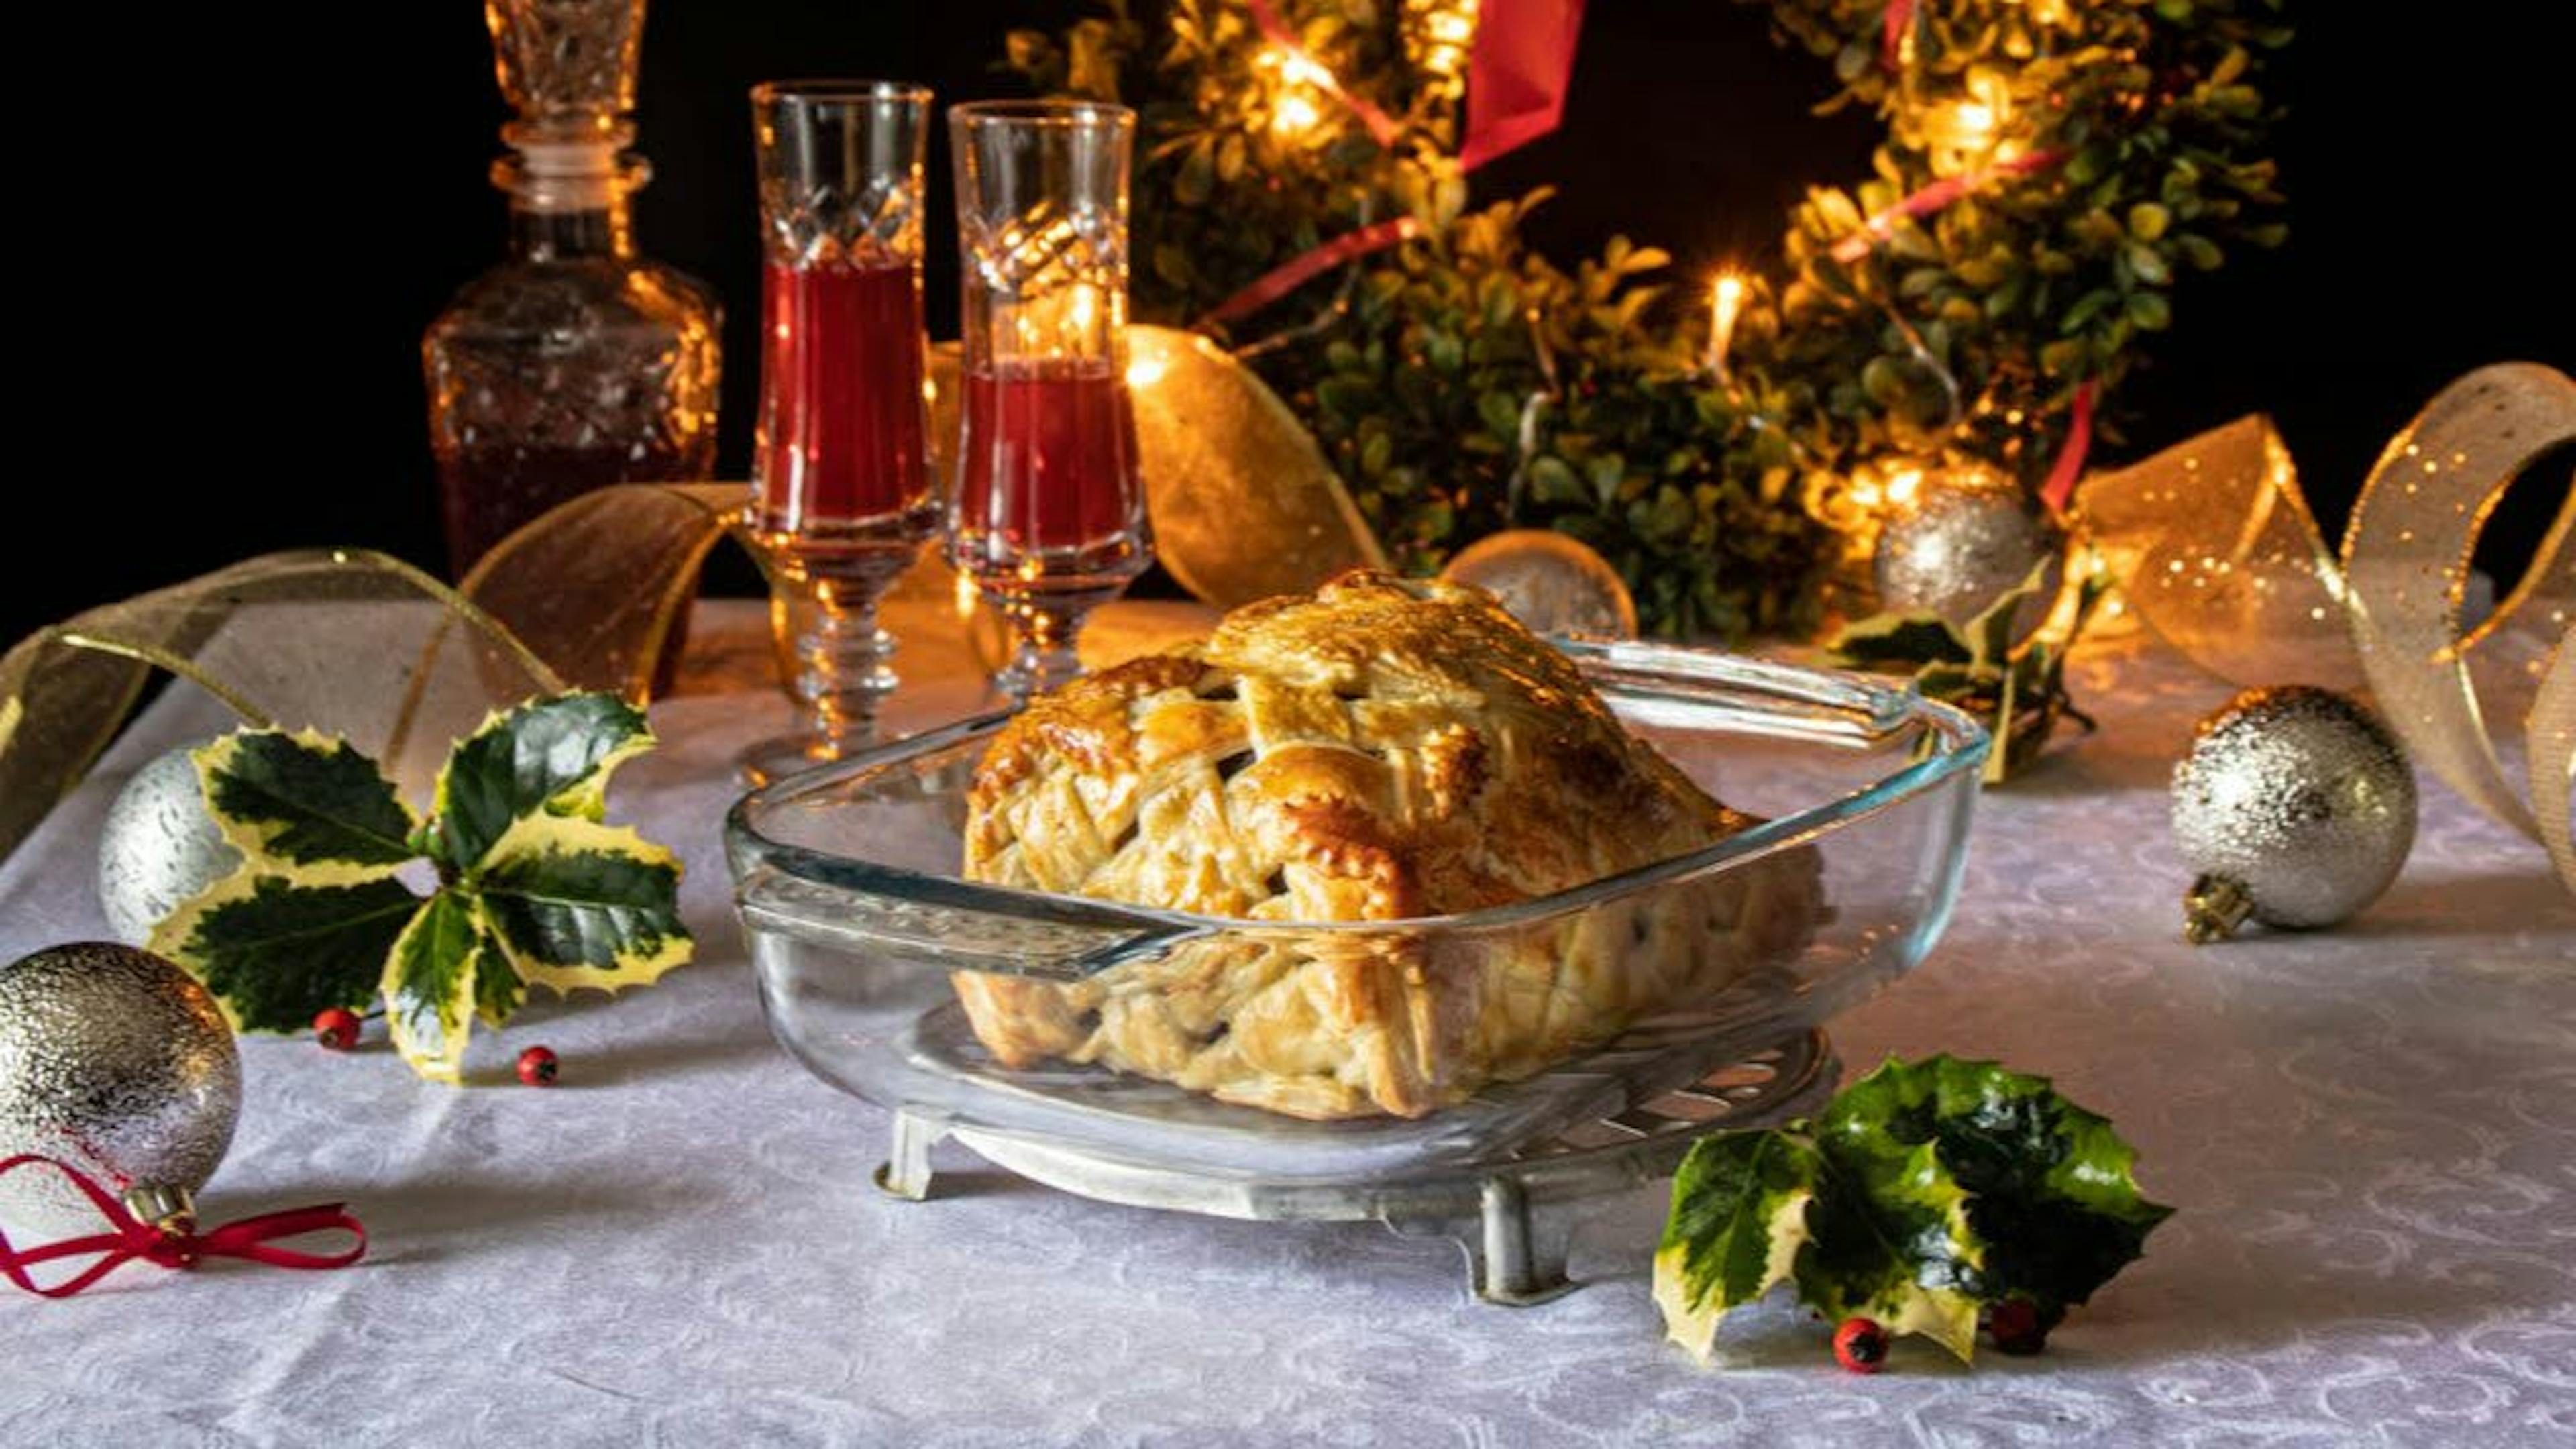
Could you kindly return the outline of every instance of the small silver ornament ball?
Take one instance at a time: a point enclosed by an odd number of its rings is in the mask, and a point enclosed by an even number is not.
[[[188,746],[165,753],[137,772],[112,804],[99,838],[97,883],[98,897],[114,935],[125,942],[143,944],[155,926],[178,906],[239,868],[240,854],[225,839],[206,808]]]
[[[2039,593],[2015,612],[2016,643],[2044,624],[2063,578],[2064,533],[2046,510],[2008,475],[1983,463],[1960,463],[1925,471],[1913,497],[1884,522],[1873,553],[1873,575],[1883,611],[1928,612],[1963,625],[2022,582],[2044,557],[2053,561]]]
[[[241,1097],[240,1061],[233,1034],[218,1005],[200,984],[158,956],[116,943],[85,943],[52,947],[0,968],[0,1159],[32,1152],[64,1161],[131,1202],[146,1219],[188,1209],[191,1196],[216,1171],[230,1143]],[[15,1229],[52,1238],[105,1230],[94,1206],[53,1169],[35,1165],[0,1178],[0,1219]]]
[[[2275,927],[2312,928],[2334,925],[2373,902],[2394,879],[2411,849],[2417,822],[2417,788],[2405,751],[2390,730],[2366,709],[2332,691],[2303,685],[2246,690],[2199,724],[2190,750],[2174,771],[2172,825],[2185,863],[2199,875],[2187,897],[2187,935],[2196,942],[2227,936],[2248,916]]]

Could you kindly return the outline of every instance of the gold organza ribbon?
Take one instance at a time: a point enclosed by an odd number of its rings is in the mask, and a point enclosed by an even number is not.
[[[2365,683],[2418,760],[2487,815],[2544,843],[2561,881],[2576,892],[2576,839],[2571,839],[2570,794],[2576,780],[2576,490],[2563,497],[2524,577],[2475,628],[2462,632],[2462,616],[2476,536],[2510,484],[2546,451],[2576,439],[2576,381],[2545,365],[2510,362],[2477,370],[2442,390],[2388,446],[2360,495],[2337,560],[2299,493],[2295,467],[2267,417],[2247,417],[2088,483],[2078,497],[2089,534],[2127,599],[2152,629],[2200,666],[2239,685],[2308,682],[2349,689]],[[2491,723],[2521,731],[2529,800],[2508,781]]]
[[[317,728],[345,737],[387,765],[409,790],[424,792],[454,737],[470,731],[492,705],[564,688],[560,674],[481,610],[421,571],[386,555],[356,550],[313,550],[264,555],[176,585],[95,609],[31,634],[0,658],[0,857],[5,857],[80,778],[120,727],[156,667],[191,680],[252,724]]]
[[[508,536],[480,561],[460,586],[464,597],[513,632],[575,688],[612,690],[647,700],[664,655],[682,645],[689,610],[706,557],[738,522],[747,489],[739,483],[614,486],[576,497]]]

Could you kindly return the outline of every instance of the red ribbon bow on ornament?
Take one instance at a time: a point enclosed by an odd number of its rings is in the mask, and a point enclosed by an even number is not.
[[[170,1269],[189,1269],[207,1257],[228,1257],[294,1269],[340,1269],[358,1262],[367,1250],[363,1225],[339,1203],[263,1214],[227,1223],[204,1233],[178,1232],[142,1221],[105,1188],[79,1170],[50,1157],[25,1153],[0,1162],[0,1177],[29,1166],[53,1167],[90,1199],[113,1230],[21,1251],[0,1232],[0,1273],[28,1293],[62,1299],[80,1293],[129,1260],[142,1259]],[[355,1245],[338,1254],[314,1254],[270,1245],[274,1240],[333,1230],[352,1235]],[[25,1270],[46,1262],[96,1254],[99,1260],[63,1283],[41,1287]]]

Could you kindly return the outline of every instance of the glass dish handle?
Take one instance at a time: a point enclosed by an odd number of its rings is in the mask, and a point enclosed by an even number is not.
[[[1875,746],[1920,726],[1921,698],[1911,682],[1848,672],[1796,667],[1684,647],[1629,640],[1618,641],[1559,636],[1549,641],[1577,662],[1596,684],[1614,684],[1642,702],[1634,717],[1656,719],[1658,702],[1683,708],[1697,727],[1719,726],[1741,732],[1848,746]]]
[[[788,937],[875,961],[945,970],[965,970],[1066,982],[1080,980],[1200,933],[1191,927],[1104,905],[981,891],[967,883],[912,881],[905,896],[850,890],[847,883],[824,883],[772,867],[759,868],[742,881],[736,894],[743,921],[758,933]]]

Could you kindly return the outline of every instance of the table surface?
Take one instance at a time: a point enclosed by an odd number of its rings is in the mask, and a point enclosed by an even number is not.
[[[1454,1248],[1369,1225],[1263,1225],[1099,1205],[1028,1184],[943,1146],[940,1195],[916,1205],[874,1191],[886,1119],[807,1075],[770,1041],[730,910],[717,836],[737,748],[786,721],[774,692],[688,693],[654,708],[664,747],[618,777],[615,812],[682,851],[700,960],[649,992],[532,1004],[504,1035],[479,1037],[466,1090],[418,1083],[382,1045],[339,1057],[297,1040],[246,1040],[244,1112],[229,1160],[203,1197],[210,1219],[345,1198],[369,1225],[373,1251],[358,1269],[310,1275],[222,1263],[185,1276],[133,1265],[79,1300],[0,1300],[0,1444],[148,1444],[1317,1443],[1399,1446],[1658,1443],[1758,1437],[1776,1445],[2576,1443],[2576,903],[2551,881],[2539,847],[2489,822],[2428,778],[2414,859],[2386,898],[2343,930],[2183,945],[2164,783],[2195,719],[2227,691],[2136,640],[2080,657],[2074,688],[2105,726],[1982,803],[1963,896],[1948,934],[1921,970],[1835,1025],[1847,1063],[1946,1050],[2048,1074],[2136,1142],[2148,1191],[2179,1209],[2135,1265],[2030,1361],[1987,1356],[1971,1373],[1915,1340],[1875,1379],[1836,1370],[1819,1331],[1778,1298],[1728,1326],[1726,1367],[1703,1370],[1663,1343],[1646,1280],[1661,1204],[1650,1190],[1621,1201],[1577,1241],[1579,1292],[1534,1310],[1472,1301]],[[0,958],[105,933],[91,885],[99,820],[132,768],[217,721],[204,701],[171,694],[0,871]],[[971,705],[961,662],[916,645],[899,725]],[[500,1085],[519,1046],[544,1041],[563,1056],[566,1085],[547,1093]],[[699,635],[737,681],[760,656],[738,608]]]

